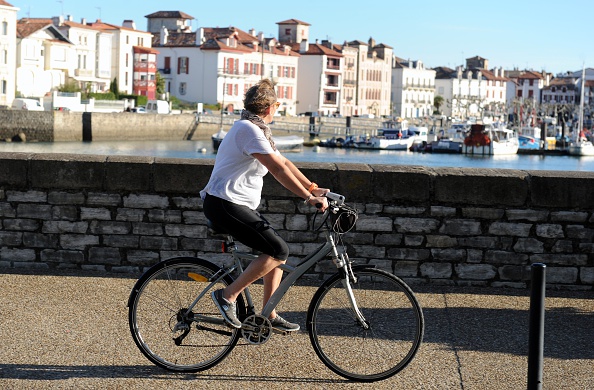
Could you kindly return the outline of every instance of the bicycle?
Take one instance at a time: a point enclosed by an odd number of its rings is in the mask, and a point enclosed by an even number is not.
[[[165,260],[153,266],[143,274],[132,289],[128,302],[130,331],[138,348],[153,363],[168,370],[180,372],[196,372],[211,368],[224,359],[242,337],[250,344],[264,344],[274,334],[268,317],[291,286],[312,266],[330,254],[338,271],[322,283],[310,302],[307,314],[306,326],[313,349],[324,364],[335,373],[351,380],[369,382],[386,379],[404,369],[413,359],[421,344],[424,332],[424,319],[422,310],[412,290],[404,281],[392,274],[369,265],[353,265],[348,257],[342,236],[353,228],[358,217],[356,210],[344,203],[344,196],[328,192],[329,206],[317,230],[323,232],[326,242],[309,254],[297,266],[279,265],[287,274],[260,314],[256,314],[249,287],[237,299],[238,318],[243,322],[240,330],[226,324],[211,298],[210,292],[231,284],[233,271],[243,272],[242,261],[255,259],[255,255],[238,251],[232,237],[224,233],[210,231],[212,236],[223,239],[223,250],[231,254],[233,262],[223,268],[201,258],[181,257]]]

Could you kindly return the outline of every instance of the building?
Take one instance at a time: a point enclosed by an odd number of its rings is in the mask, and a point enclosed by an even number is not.
[[[148,99],[156,99],[157,50],[151,48],[152,36],[149,32],[138,30],[134,21],[126,19],[121,26],[98,21],[85,24],[99,31],[109,34],[112,39],[108,42],[101,42],[101,51],[107,50],[108,46],[111,53],[111,59],[100,57],[101,62],[98,66],[97,73],[100,77],[110,77],[117,80],[118,90],[121,93],[147,96]]]
[[[505,77],[504,72],[501,68],[488,69],[488,60],[478,56],[466,59],[466,68],[459,66],[455,70],[447,67],[436,67],[436,94],[444,98],[443,114],[447,116],[463,120],[471,118],[482,120],[506,120],[508,101],[507,93],[509,80]]]
[[[326,41],[319,43],[316,39],[315,43],[309,44],[309,30],[310,24],[296,19],[291,19],[277,22],[279,42],[290,47],[293,52],[298,54],[297,89],[299,93],[296,102],[296,113],[313,113],[321,115],[335,115],[340,113],[341,105],[342,76],[343,72],[342,63],[343,55],[334,48],[331,42]]]
[[[67,76],[74,73],[77,65],[75,45],[59,31],[50,19],[37,19],[23,18],[17,22],[17,45],[16,82],[18,86],[18,94],[23,97],[30,97],[41,98],[49,92],[65,84]]]
[[[17,13],[19,9],[4,0],[0,0],[0,107],[7,107],[11,105],[15,97],[16,81],[16,63],[17,41],[16,27],[17,21]]]
[[[404,60],[394,56],[392,70],[392,91],[391,96],[393,116],[411,119],[427,117],[433,114],[434,109],[435,85],[436,71],[432,69],[426,69],[422,61]]]
[[[279,112],[286,115],[296,115],[298,54],[290,50],[288,46],[282,44],[275,38],[267,38],[251,29],[249,33],[235,27],[215,28],[199,27],[195,33],[188,26],[189,15],[179,12],[160,11],[147,16],[150,28],[159,28],[159,31],[150,31],[153,35],[153,46],[159,49],[158,67],[165,80],[165,88],[171,94],[186,102],[200,102],[208,104],[218,104],[226,111],[230,112],[243,108],[243,98],[247,89],[263,78],[270,78],[275,84],[278,99],[281,104]],[[171,32],[166,26],[180,26]],[[150,19],[159,19],[159,24]]]

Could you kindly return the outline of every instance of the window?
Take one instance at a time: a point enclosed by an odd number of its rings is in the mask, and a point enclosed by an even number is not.
[[[5,95],[7,94],[7,82],[6,80],[2,80],[0,84],[0,94]]]
[[[2,35],[8,35],[8,22],[4,21],[2,23]]]
[[[178,60],[178,69],[177,74],[189,74],[189,58],[187,57],[179,57]]]
[[[291,30],[290,28],[286,28],[285,31],[285,35],[290,36],[291,34]]]

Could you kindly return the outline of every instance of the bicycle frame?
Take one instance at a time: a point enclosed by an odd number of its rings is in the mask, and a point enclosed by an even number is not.
[[[333,260],[338,269],[345,268],[347,265],[338,252],[334,238],[332,234],[329,230],[325,230],[326,242],[307,256],[300,264],[294,267],[286,264],[279,265],[279,268],[288,273],[283,279],[262,310],[261,315],[267,319],[290,288],[308,269],[332,252]],[[253,254],[237,251],[236,245],[232,244],[230,251],[234,259],[234,265],[222,271],[209,285],[194,301],[188,308],[188,314],[210,288],[219,281],[236,270],[240,273],[244,271],[240,260],[246,260],[251,261],[258,257]],[[345,270],[344,274],[345,278],[343,282],[348,299],[353,310],[356,315],[359,322],[363,325],[367,323],[358,308],[350,286],[349,273]],[[244,291],[247,303],[248,310],[253,310],[254,304],[248,287]]]

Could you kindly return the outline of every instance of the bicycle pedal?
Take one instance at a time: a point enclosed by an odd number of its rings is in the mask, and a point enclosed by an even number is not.
[[[291,332],[278,329],[272,328],[273,333],[278,334],[280,334],[284,336],[289,335],[295,332]]]

